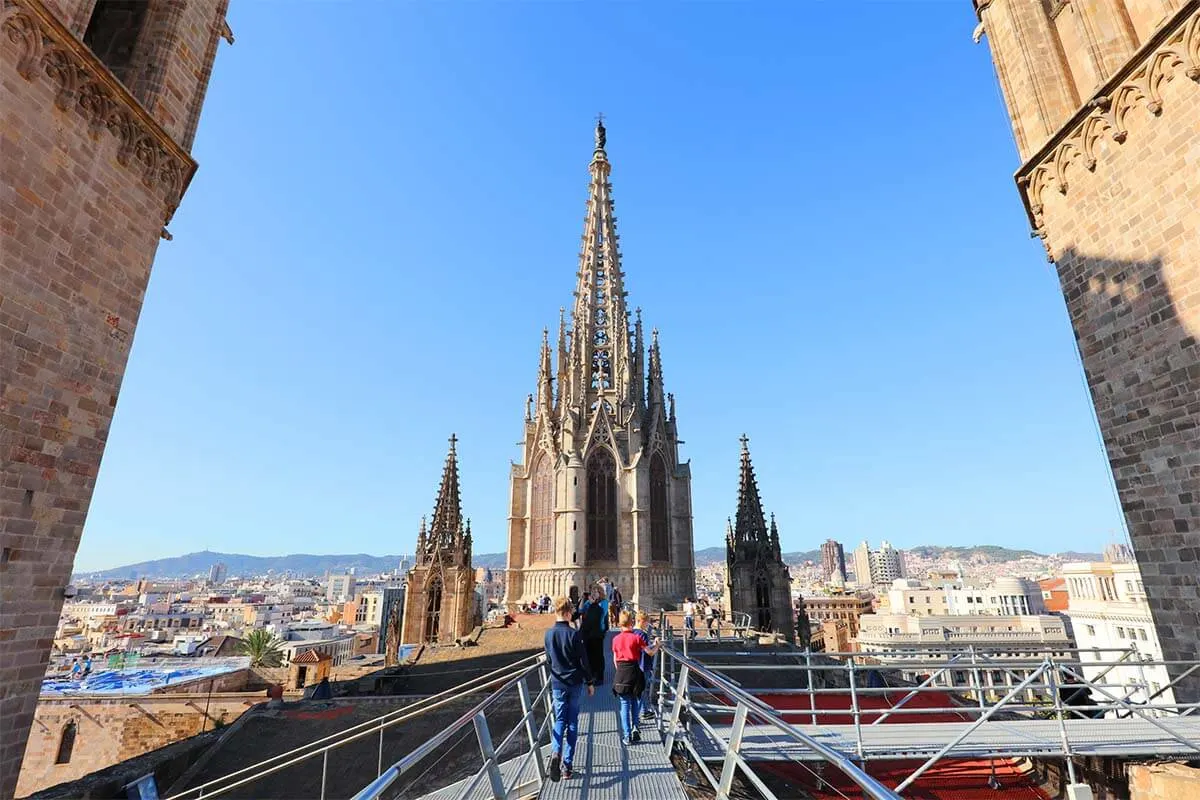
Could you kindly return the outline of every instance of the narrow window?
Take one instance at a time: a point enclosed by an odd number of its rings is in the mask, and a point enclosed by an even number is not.
[[[135,49],[149,3],[144,0],[98,0],[84,35],[83,41],[119,80],[128,84]]]
[[[651,528],[651,558],[655,561],[670,561],[670,537],[666,467],[661,454],[655,455],[651,462],[650,471],[650,506]]]
[[[617,556],[617,527],[618,523],[616,466],[612,456],[605,448],[598,448],[589,460],[587,467],[587,555],[589,560],[615,560]]]
[[[539,459],[535,468],[532,486],[532,506],[531,523],[533,562],[551,561],[553,557],[553,518],[554,494],[553,475],[549,465],[549,459],[544,456]]]
[[[70,762],[76,737],[77,727],[75,722],[71,721],[63,728],[57,753],[55,763],[58,764],[66,764]]]

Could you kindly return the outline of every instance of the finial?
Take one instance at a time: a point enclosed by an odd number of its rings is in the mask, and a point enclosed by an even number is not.
[[[595,134],[596,150],[604,150],[606,146],[606,130],[603,123],[604,117],[603,113],[598,113]]]
[[[652,329],[652,342],[656,347],[658,343],[658,330],[656,327]]]
[[[457,437],[453,432],[449,438],[450,452],[453,455],[456,451],[456,447]]]
[[[747,435],[743,433],[739,440],[741,444],[742,452],[747,453],[748,451],[748,444],[749,440]]]

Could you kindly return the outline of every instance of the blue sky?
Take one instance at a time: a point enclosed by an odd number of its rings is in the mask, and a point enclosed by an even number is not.
[[[510,459],[518,459],[524,396],[534,389],[540,333],[573,292],[595,113],[605,112],[629,299],[661,333],[667,388],[676,394],[684,457],[692,462],[696,546],[718,545],[736,497],[738,437],[747,432],[765,504],[778,515],[785,549],[810,549],[827,537],[911,545],[991,543],[1042,550],[1100,549],[1122,526],[1056,276],[1029,231],[1011,176],[1018,161],[985,44],[972,45],[973,14],[968,0],[919,3],[276,3],[234,0],[229,18],[237,43],[220,49],[194,151],[201,166],[157,258],[76,566],[88,570],[203,549],[262,554],[297,552],[409,552],[421,517],[431,510],[449,432],[458,433],[465,511],[473,518],[477,553],[503,550]]]

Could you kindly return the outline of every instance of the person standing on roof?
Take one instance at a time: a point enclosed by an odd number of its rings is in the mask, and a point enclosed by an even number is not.
[[[585,684],[589,696],[594,695],[595,683],[581,634],[570,626],[573,608],[569,597],[558,597],[553,601],[558,620],[545,634],[544,645],[550,669],[553,712],[552,741],[552,755],[550,763],[550,778],[555,781],[572,778],[572,766],[578,731],[578,721],[582,691]]]
[[[605,663],[604,654],[604,642],[607,631],[607,602],[603,600],[599,588],[592,592],[591,598],[581,607],[579,614],[580,619],[579,633],[583,641],[591,673],[598,684],[603,684]]]
[[[621,631],[614,639],[612,647],[615,667],[612,691],[619,699],[619,719],[623,745],[628,746],[640,740],[639,722],[641,697],[645,689],[645,677],[642,667],[642,655],[646,654],[652,657],[657,653],[657,641],[647,645],[643,636],[633,630],[633,615],[628,611],[621,611],[619,619]]]
[[[684,616],[685,634],[689,639],[696,638],[697,634],[695,626],[695,621],[696,605],[689,596],[684,598],[682,609]]]

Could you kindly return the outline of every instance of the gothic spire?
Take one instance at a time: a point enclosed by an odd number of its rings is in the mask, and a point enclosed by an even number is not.
[[[741,457],[738,499],[734,537],[736,545],[758,542],[770,544],[769,535],[748,447],[748,438],[744,434],[741,438]]]
[[[652,329],[649,357],[649,371],[647,385],[647,400],[649,406],[662,405],[664,401],[664,388],[661,355],[658,337],[658,329]]]
[[[566,317],[566,311],[564,307],[559,307],[560,314],[556,357],[558,369],[557,382],[558,393],[556,398],[557,408],[563,406],[565,402],[565,395],[569,382],[569,366],[570,358]]]
[[[641,308],[637,307],[635,311],[634,340],[632,351],[633,360],[632,369],[632,388],[635,395],[633,399],[635,406],[644,412],[645,408],[645,351]]]
[[[629,359],[630,347],[629,315],[627,311],[609,175],[611,170],[606,151],[606,131],[601,119],[596,126],[596,145],[589,168],[590,182],[575,300],[572,316],[571,359],[572,376],[571,401],[576,402],[586,400],[589,406],[602,397],[611,399],[614,405],[631,400]]]
[[[543,329],[543,337],[540,356],[538,379],[537,413],[550,413],[553,408],[553,391],[552,386],[553,374],[552,359],[548,336],[548,330]]]
[[[461,502],[456,454],[457,438],[453,433],[449,440],[449,448],[436,500],[430,531],[431,545],[453,551],[455,537],[462,524]]]

